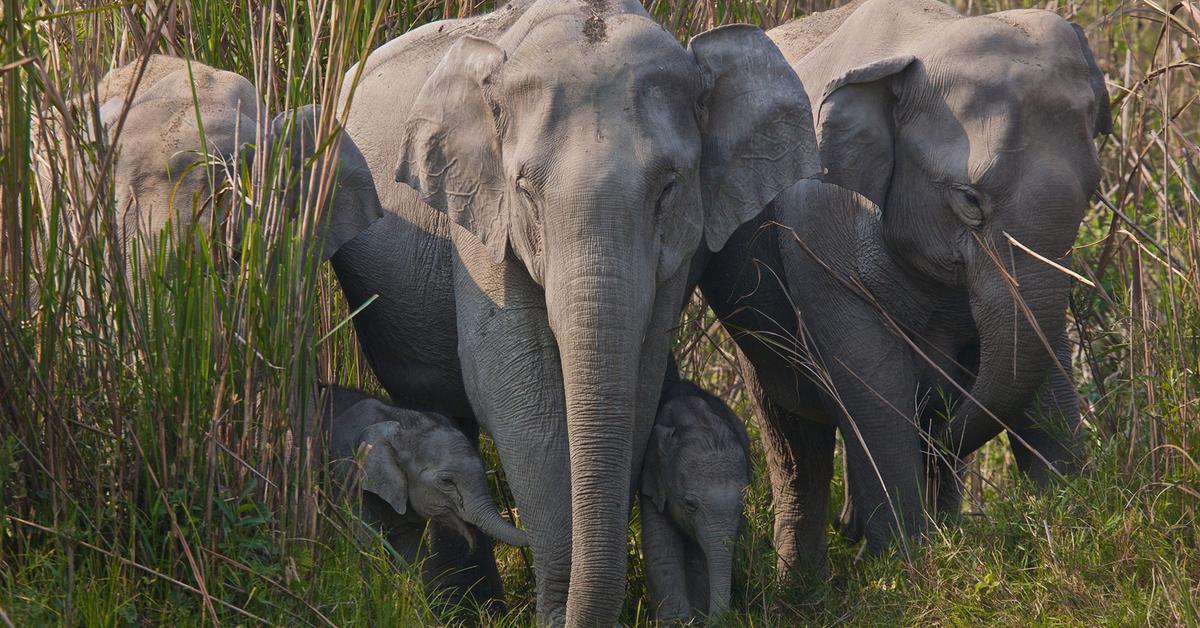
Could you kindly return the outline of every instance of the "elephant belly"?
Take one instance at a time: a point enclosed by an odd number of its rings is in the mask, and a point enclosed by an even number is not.
[[[358,237],[347,244],[331,259],[352,311],[373,297],[376,298],[353,319],[359,343],[374,373],[394,400],[420,404],[454,416],[467,417],[471,412],[463,384],[457,349],[457,338],[450,241],[429,225],[420,225],[394,212],[390,212]]]

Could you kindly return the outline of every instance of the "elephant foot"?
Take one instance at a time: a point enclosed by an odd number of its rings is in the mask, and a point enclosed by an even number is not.
[[[835,529],[844,540],[851,544],[859,543],[864,537],[864,530],[861,520],[857,517],[851,501],[847,500],[841,513],[834,518],[833,524]]]
[[[552,608],[544,611],[539,604],[537,616],[537,625],[541,628],[560,628],[566,626],[566,610],[565,605]]]
[[[777,561],[777,579],[780,584],[785,586],[800,585],[811,582],[823,582],[829,580],[832,574],[831,565],[827,555],[812,559],[806,560],[794,555],[779,554]]]

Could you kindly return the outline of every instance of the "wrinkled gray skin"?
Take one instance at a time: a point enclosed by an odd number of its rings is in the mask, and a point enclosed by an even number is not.
[[[729,608],[734,547],[743,518],[743,493],[750,483],[749,441],[740,418],[720,400],[688,381],[668,381],[664,389],[644,460],[640,494],[643,548],[649,593],[659,621],[684,621],[702,616],[719,617]]]
[[[137,61],[109,72],[98,85],[99,119],[109,142],[117,148],[114,185],[122,245],[127,249],[135,235],[155,237],[171,224],[177,236],[198,225],[207,231],[215,219],[225,221],[230,207],[245,208],[228,194],[239,159],[252,164],[258,153],[268,153],[271,161],[288,154],[278,181],[287,183],[283,202],[294,211],[311,203],[320,209],[317,234],[324,237],[321,255],[326,260],[342,245],[383,215],[368,168],[354,143],[341,132],[308,167],[301,167],[316,154],[320,141],[316,133],[322,118],[320,107],[308,106],[281,114],[268,124],[252,83],[238,75],[174,57],[153,55],[142,69]],[[240,214],[227,222],[235,242],[243,222],[253,217]],[[255,145],[270,147],[267,151],[255,150]]]
[[[428,581],[445,585],[441,579],[453,581],[455,574],[433,572],[441,563],[419,551],[427,521],[432,520],[452,530],[473,546],[476,541],[476,530],[510,545],[527,546],[526,534],[500,517],[489,493],[484,465],[474,444],[446,418],[436,413],[402,408],[355,390],[337,387],[325,387],[324,426],[329,436],[329,459],[337,479],[344,485],[357,481],[362,491],[362,518],[381,533],[401,557],[410,563],[421,561]],[[498,573],[493,573],[487,585],[500,589]]]
[[[825,568],[825,528],[835,429],[843,433],[853,500],[870,552],[880,552],[904,534],[918,534],[926,527],[924,442],[914,416],[926,420],[945,409],[939,389],[953,398],[963,397],[942,373],[971,393],[955,405],[944,445],[951,456],[965,456],[1002,429],[981,406],[1026,436],[1030,403],[1053,369],[1053,358],[1032,324],[1061,349],[1069,289],[1068,276],[1009,244],[1005,232],[1042,256],[1065,263],[1099,171],[1092,136],[1109,130],[1107,95],[1083,36],[1066,21],[1045,11],[1013,11],[966,19],[938,2],[871,1],[782,26],[769,32],[797,69],[812,97],[826,181],[863,193],[847,199],[845,189],[805,182],[781,195],[767,212],[741,228],[707,267],[701,285],[704,295],[738,341],[763,430],[776,508],[775,540],[782,575],[796,566]],[[851,287],[831,280],[820,263],[797,251],[790,234],[754,236],[773,219],[792,227],[833,271],[864,285],[887,317]],[[1045,397],[1074,416],[1070,383],[1061,378]],[[803,336],[809,345],[801,360],[789,360],[778,343]],[[1015,277],[1032,320],[1017,306],[997,262]],[[807,376],[814,363],[822,366],[837,393],[833,396]],[[1069,452],[1054,453],[1054,438],[1043,441],[1053,463],[1069,460]],[[912,334],[913,346],[894,333],[887,318]]]
[[[344,125],[366,156],[388,215],[331,259],[352,307],[377,293],[381,298],[354,320],[370,364],[392,397],[427,404],[455,417],[478,420],[495,442],[530,540],[535,566],[539,622],[612,626],[622,609],[626,575],[628,504],[654,417],[671,334],[682,304],[690,259],[703,241],[713,250],[788,184],[815,173],[815,147],[804,89],[760,30],[741,25],[699,34],[685,49],[647,15],[639,3],[611,1],[520,1],[484,16],[433,23],[407,33],[370,54]]]

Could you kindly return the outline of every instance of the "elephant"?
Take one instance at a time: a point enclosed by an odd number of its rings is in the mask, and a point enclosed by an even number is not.
[[[622,610],[626,577],[629,506],[654,418],[673,328],[684,299],[691,259],[698,249],[719,250],[732,232],[792,182],[817,173],[814,137],[804,87],[760,28],[731,25],[696,35],[685,49],[634,1],[519,0],[483,16],[429,23],[385,44],[346,73],[344,126],[364,153],[387,214],[330,258],[351,308],[380,296],[353,320],[368,363],[393,399],[422,403],[486,429],[494,442],[530,540],[536,580],[538,621],[571,625],[613,625]]]
[[[706,613],[709,618],[719,617],[729,609],[734,547],[744,518],[742,495],[751,482],[749,439],[740,418],[726,404],[691,381],[667,379],[643,463],[640,490],[641,529],[648,588],[658,621],[688,621]]]
[[[325,260],[383,214],[368,167],[353,141],[335,127],[329,147],[321,149],[322,136],[317,133],[323,116],[320,107],[311,105],[284,112],[268,122],[253,85],[240,75],[176,57],[152,55],[143,63],[136,61],[109,72],[98,85],[99,120],[106,136],[117,152],[114,174],[119,239],[126,254],[136,238],[156,238],[171,225],[177,237],[197,226],[208,232],[215,221],[228,223],[235,246],[245,221],[251,220],[244,203],[232,201],[238,160],[252,166],[257,153],[267,154],[272,163],[281,164],[271,184],[280,188],[282,202],[291,212],[310,205],[319,208],[320,222],[314,227],[319,254]]]
[[[326,385],[323,389],[323,426],[329,442],[328,456],[335,481],[345,486],[356,482],[361,489],[361,516],[364,522],[382,534],[399,556],[409,564],[420,563],[428,581],[437,582],[457,599],[471,592],[463,589],[474,583],[457,583],[458,573],[440,573],[441,562],[421,551],[426,523],[432,520],[454,531],[473,547],[476,537],[475,530],[508,544],[524,548],[528,543],[525,533],[499,516],[489,491],[485,467],[474,444],[448,418],[434,412],[397,406],[354,389]],[[492,572],[486,584],[496,590],[502,590],[498,572]]]
[[[761,425],[774,496],[779,574],[789,578],[797,567],[826,570],[825,524],[836,430],[843,435],[855,519],[872,554],[921,536],[926,527],[926,450],[934,449],[940,466],[951,468],[1007,425],[1023,436],[1038,433],[1026,412],[1040,386],[1048,389],[1042,400],[1075,415],[1064,331],[1070,278],[1062,271],[1100,172],[1093,136],[1112,131],[1103,77],[1079,28],[1049,12],[1028,9],[967,18],[934,1],[871,0],[780,26],[768,32],[806,85],[815,119],[824,186],[806,181],[780,195],[762,215],[742,226],[718,254],[695,263],[702,294],[737,342],[746,381]],[[1070,452],[1047,434],[1034,442],[1054,464],[1070,461]],[[783,236],[757,234],[774,223],[794,229]],[[958,477],[954,477],[937,501],[954,502]],[[941,431],[936,448],[922,436],[931,427]],[[943,427],[929,424],[938,415],[951,417]]]

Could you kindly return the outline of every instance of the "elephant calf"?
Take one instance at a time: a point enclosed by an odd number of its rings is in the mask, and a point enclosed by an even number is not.
[[[466,435],[441,414],[398,407],[355,390],[331,386],[325,389],[324,422],[329,438],[329,456],[336,480],[343,486],[357,479],[362,492],[362,521],[379,531],[406,562],[416,563],[427,520],[458,532],[473,548],[476,542],[475,529],[509,545],[527,546],[526,534],[501,517],[490,496],[482,459]],[[429,573],[439,561],[426,557],[423,564],[427,578],[459,595],[458,585],[490,589],[470,592],[477,599],[503,599],[498,574],[488,574],[483,584],[458,582],[462,574]]]
[[[669,381],[664,388],[645,458],[641,483],[642,532],[649,591],[659,620],[685,620],[702,613],[717,617],[729,606],[733,548],[743,517],[742,492],[750,484],[749,440],[739,417],[723,402],[689,381]]]

